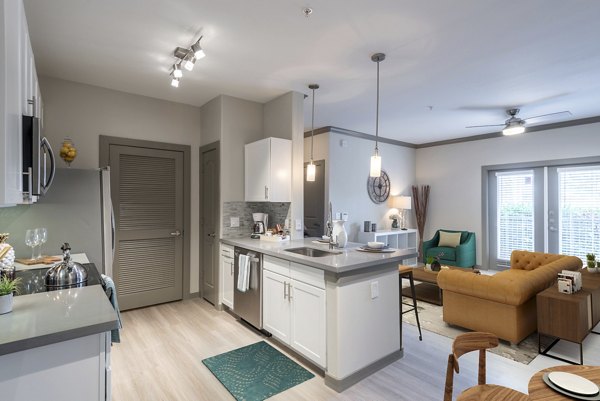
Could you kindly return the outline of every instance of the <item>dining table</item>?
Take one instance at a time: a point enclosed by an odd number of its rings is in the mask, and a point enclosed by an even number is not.
[[[580,365],[569,365],[565,366],[557,366],[541,370],[532,376],[528,385],[529,399],[532,401],[572,401],[578,398],[569,397],[558,392],[549,387],[543,380],[543,376],[545,373],[556,372],[567,372],[581,376],[591,381],[600,386],[600,366]]]

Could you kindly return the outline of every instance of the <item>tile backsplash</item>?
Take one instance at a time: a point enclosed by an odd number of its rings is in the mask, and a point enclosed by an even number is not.
[[[290,219],[290,202],[273,203],[269,202],[223,202],[222,238],[234,238],[249,237],[252,231],[253,225],[252,213],[267,213],[269,216],[268,224],[270,228],[278,224],[284,226],[286,219]],[[239,217],[239,227],[230,227],[230,217]]]

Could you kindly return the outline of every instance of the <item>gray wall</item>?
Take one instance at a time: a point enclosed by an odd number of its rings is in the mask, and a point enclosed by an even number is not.
[[[517,136],[505,137],[418,149],[416,155],[417,183],[431,185],[431,189],[425,238],[429,240],[437,228],[475,231],[477,238],[477,263],[482,264],[482,187],[481,166],[489,165],[595,156],[599,155],[600,143],[600,123],[528,133]]]
[[[40,77],[40,85],[44,103],[44,131],[54,149],[58,150],[65,136],[69,136],[78,150],[77,159],[71,164],[75,168],[99,168],[99,136],[104,135],[189,145],[191,146],[191,222],[199,222],[199,156],[201,117],[199,108],[181,104],[53,78]],[[199,254],[198,247],[199,239],[198,224],[192,224],[190,236],[191,244],[190,267],[190,293],[199,292]],[[58,160],[59,167],[66,167],[62,160]]]

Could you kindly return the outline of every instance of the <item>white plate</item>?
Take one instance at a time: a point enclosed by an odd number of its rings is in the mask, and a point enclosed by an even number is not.
[[[591,396],[597,395],[600,391],[598,386],[590,380],[575,374],[564,372],[550,372],[547,378],[554,384],[560,388],[578,395]]]
[[[357,251],[365,252],[378,253],[392,253],[396,251],[397,249],[390,248],[376,249],[369,248],[365,246],[361,247],[359,247],[358,246]]]

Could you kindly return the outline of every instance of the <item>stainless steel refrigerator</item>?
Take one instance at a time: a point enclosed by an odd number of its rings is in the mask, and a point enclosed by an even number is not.
[[[45,195],[34,204],[0,208],[0,232],[10,232],[9,243],[15,248],[16,258],[31,258],[31,249],[24,244],[26,229],[44,227],[48,228],[48,239],[43,249],[44,255],[54,255],[61,254],[60,246],[66,241],[71,245],[72,253],[86,253],[90,262],[94,263],[100,272],[112,276],[112,268],[114,244],[114,222],[110,192],[110,172],[109,168],[95,169],[85,169],[65,168],[56,170],[54,182]]]

